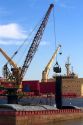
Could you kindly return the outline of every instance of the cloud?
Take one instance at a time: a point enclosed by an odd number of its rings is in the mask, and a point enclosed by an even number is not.
[[[49,42],[47,41],[41,41],[40,45],[43,46],[49,46]]]
[[[75,7],[74,6],[70,6],[70,5],[64,3],[60,3],[60,5],[59,6],[63,8],[65,8],[74,9]]]
[[[28,34],[30,37],[30,34],[27,33],[27,35],[26,35],[26,31],[23,30],[22,27],[15,23],[10,23],[12,24],[0,25],[0,45],[6,45],[4,46],[9,45],[14,45],[18,46],[22,44],[23,44],[24,41],[27,41],[28,38],[28,41],[31,41],[29,42],[25,42],[24,45],[29,45],[29,43],[31,43],[33,39],[29,39],[28,36]],[[40,44],[40,46],[49,46],[49,42],[45,41],[41,41]],[[34,39],[34,36],[33,37]]]
[[[55,4],[60,0],[53,0],[53,3]]]
[[[23,42],[23,41],[11,40],[0,40],[0,45],[6,45],[4,46],[10,45],[14,45],[18,46],[22,44]],[[28,44],[27,42],[26,44]]]
[[[9,45],[13,45],[20,46],[22,44],[23,44],[24,41],[27,41],[28,38],[28,42],[25,42],[24,45],[29,45],[29,43],[31,43],[33,39],[29,39],[28,37],[29,34],[30,37],[30,34],[27,33],[27,35],[26,35],[26,31],[23,30],[22,27],[15,23],[10,23],[12,24],[0,25],[0,45],[5,45],[5,46]],[[41,41],[40,44],[40,46],[49,46],[49,42],[47,41]],[[34,36],[33,37],[34,39]]]
[[[6,45],[10,46],[8,45],[14,45],[18,46],[22,45],[24,41],[23,40],[17,41],[19,40],[10,39],[12,40],[8,39],[3,39],[5,40],[1,39],[0,41],[0,45],[3,45],[8,46]],[[45,41],[41,41],[40,44],[40,46],[49,46],[49,42]],[[29,45],[30,43],[29,42],[25,42],[24,45]],[[32,42],[32,41],[31,40],[31,42]]]
[[[0,25],[0,40],[5,38],[6,39],[24,39],[28,36],[26,36],[26,32],[21,28],[21,26],[15,23],[9,23],[11,24]]]

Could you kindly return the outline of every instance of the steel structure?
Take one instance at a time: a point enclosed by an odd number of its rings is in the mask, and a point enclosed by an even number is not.
[[[59,45],[56,50],[53,54],[53,55],[48,63],[45,68],[43,72],[42,73],[42,82],[47,82],[48,80],[48,75],[52,64],[54,60],[57,55],[57,54],[59,51],[61,47],[61,45]]]
[[[14,81],[15,79],[12,73],[9,69],[7,65],[7,63],[6,63],[3,68],[3,74],[5,79],[6,77],[6,80],[10,81]],[[19,69],[17,65],[7,54],[4,50],[0,48],[0,51],[9,63],[11,65],[12,65],[15,70],[16,68],[18,72],[19,70]]]
[[[36,52],[38,47],[43,35],[43,33],[45,29],[49,16],[51,11],[54,6],[55,5],[51,4],[47,12],[46,13],[46,14],[37,32],[34,38],[30,48],[29,49],[28,53],[26,57],[23,65],[21,71],[21,79],[23,79],[26,72],[34,56]]]
[[[12,71],[12,75],[10,71],[9,73],[9,70],[6,64],[4,67],[4,71],[5,75],[8,75],[5,77],[11,77],[8,79],[12,78],[11,79],[15,78],[14,79],[16,83],[16,84],[20,84],[23,79],[28,68],[36,52],[42,38],[46,25],[48,21],[49,16],[53,7],[54,7],[54,4],[50,4],[50,6],[47,11],[43,20],[36,34],[30,47],[27,54],[23,65],[22,68],[21,68],[16,65],[15,67],[14,63],[11,58],[9,59],[7,59],[7,55],[5,56],[6,58],[10,63],[13,67],[11,71]]]

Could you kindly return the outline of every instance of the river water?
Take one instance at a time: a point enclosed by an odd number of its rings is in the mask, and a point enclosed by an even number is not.
[[[46,124],[42,124],[45,125],[83,125],[83,119],[79,120],[75,120],[63,121],[54,123]]]

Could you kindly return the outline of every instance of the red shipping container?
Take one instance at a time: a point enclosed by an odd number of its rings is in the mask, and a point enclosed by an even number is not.
[[[41,93],[40,92],[40,85],[38,80],[34,80],[36,81],[24,81],[22,82],[23,90],[25,89],[25,91],[27,87],[30,89],[30,92],[35,92],[37,94]],[[26,87],[26,88],[25,88],[25,87]]]
[[[41,82],[40,85],[40,93],[45,94],[50,93],[55,94],[55,82],[50,82],[44,83],[46,82]]]

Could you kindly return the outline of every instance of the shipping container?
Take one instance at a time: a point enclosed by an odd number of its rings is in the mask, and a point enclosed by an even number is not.
[[[50,82],[44,83],[46,82],[41,82],[40,85],[40,93],[46,94],[48,93],[51,94],[49,93],[54,94],[55,94],[55,82]]]
[[[40,85],[38,80],[34,80],[32,81],[23,81],[22,84],[24,93],[25,92],[30,91],[28,92],[33,92],[37,95],[39,95],[40,91]]]

